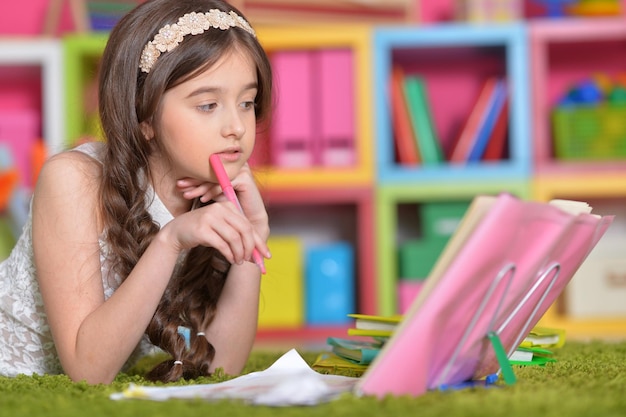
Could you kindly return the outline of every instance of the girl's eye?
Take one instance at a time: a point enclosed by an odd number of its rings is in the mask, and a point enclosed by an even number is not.
[[[217,105],[216,103],[207,103],[209,104],[205,104],[198,106],[199,111],[208,112],[215,109]]]
[[[253,109],[255,106],[255,102],[253,101],[246,101],[241,104],[241,106],[245,109]]]

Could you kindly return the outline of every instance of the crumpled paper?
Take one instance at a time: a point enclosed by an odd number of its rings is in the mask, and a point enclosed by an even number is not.
[[[358,378],[334,375],[327,375],[321,374],[312,369],[295,349],[291,349],[266,370],[248,374],[221,383],[163,387],[143,386],[132,384],[124,392],[112,394],[110,398],[114,400],[133,399],[139,399],[161,401],[172,399],[201,399],[208,400],[237,399],[252,404],[278,407],[285,406],[297,406],[314,405],[332,400],[343,393],[353,391]]]

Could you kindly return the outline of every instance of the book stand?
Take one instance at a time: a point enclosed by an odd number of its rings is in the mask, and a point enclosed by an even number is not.
[[[509,263],[501,269],[489,287],[478,308],[474,313],[469,325],[463,334],[460,341],[447,364],[437,379],[435,384],[440,390],[455,389],[474,385],[481,381],[467,381],[460,384],[455,384],[449,385],[441,381],[446,381],[455,362],[464,345],[468,342],[470,336],[483,312],[486,307],[489,303],[496,289],[504,282],[506,286],[491,320],[486,336],[491,344],[493,348],[505,381],[508,384],[513,384],[516,380],[510,364],[508,361],[508,356],[499,338],[499,333],[492,330],[503,304],[504,296],[507,292],[515,275],[516,267],[514,263]],[[498,379],[496,374],[495,379],[489,375],[484,382],[487,386],[493,383]]]
[[[522,327],[517,333],[514,343],[513,342],[507,356],[511,356],[520,344],[525,336],[529,332],[534,319],[545,300],[547,296],[558,279],[561,268],[560,264],[557,262],[553,262],[544,272],[540,274],[538,278],[530,289],[516,307],[497,330],[498,334],[502,334],[503,330],[507,327],[514,317],[539,289],[546,280],[552,275],[543,293]]]
[[[546,204],[522,201],[508,194],[501,194],[496,197],[479,197],[473,202],[452,240],[444,251],[421,293],[413,303],[397,329],[359,381],[355,391],[362,395],[420,395],[432,390],[494,384],[501,373],[506,385],[516,382],[509,358],[564,288],[611,223],[614,216],[602,216],[591,214],[587,204],[573,208],[560,201]]]
[[[504,296],[499,301],[486,336],[492,347],[499,366],[498,371],[494,374],[489,375],[482,381],[467,381],[460,384],[446,384],[440,382],[446,380],[464,343],[466,343],[475,325],[496,289],[508,275],[505,292],[509,289],[515,274],[516,266],[511,263],[502,268],[492,283],[480,306],[473,316],[470,324],[464,333],[459,344],[453,354],[450,360],[438,378],[436,384],[441,390],[465,388],[479,384],[490,385],[496,382],[501,373],[505,383],[509,386],[517,381],[508,359],[512,355],[523,340],[547,296],[558,279],[561,268],[559,262],[552,262],[545,271],[543,271],[535,281],[530,289],[496,330],[492,330],[503,304]],[[500,336],[513,319],[541,288],[544,288],[538,301],[530,314],[516,334],[508,352],[504,348]]]

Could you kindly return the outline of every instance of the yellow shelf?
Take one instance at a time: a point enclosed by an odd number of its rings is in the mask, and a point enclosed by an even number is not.
[[[257,35],[264,48],[271,54],[273,50],[336,48],[348,48],[354,53],[355,83],[355,104],[356,136],[355,140],[356,150],[356,165],[350,168],[332,168],[324,167],[309,169],[283,169],[275,167],[260,167],[256,172],[259,182],[269,188],[276,189],[299,187],[338,187],[371,185],[374,181],[373,142],[373,126],[371,72],[372,65],[371,50],[371,27],[366,25],[304,25],[286,26],[256,27]]]
[[[367,186],[371,186],[373,180],[371,170],[366,169],[366,167],[356,167],[353,169],[336,169],[323,167],[308,169],[283,169],[272,167],[259,167],[254,170],[256,181],[265,188],[275,190],[285,189],[318,188],[338,188]]]
[[[548,201],[554,198],[589,199],[594,198],[609,198],[626,197],[626,172],[606,172],[596,173],[584,172],[582,173],[572,173],[557,175],[538,175],[532,179],[532,190],[534,198],[540,201]]]
[[[586,201],[594,199],[626,198],[626,173],[617,171],[593,172],[586,171],[582,172],[554,175],[538,175],[532,179],[532,191],[534,198],[540,201],[547,201],[556,198],[576,199]],[[569,317],[565,314],[560,312],[555,303],[540,320],[540,325],[565,329],[568,335],[574,338],[626,338],[626,317],[583,319]]]
[[[626,317],[620,318],[575,319],[565,316],[558,313],[553,305],[546,313],[539,322],[539,325],[544,326],[565,329],[567,336],[575,339],[590,338],[615,339],[622,339],[626,338]]]

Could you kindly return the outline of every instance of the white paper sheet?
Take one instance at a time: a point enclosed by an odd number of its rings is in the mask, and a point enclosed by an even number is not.
[[[202,399],[206,400],[237,399],[256,405],[277,406],[313,405],[332,400],[344,392],[351,392],[359,378],[321,374],[312,369],[308,365],[295,349],[291,349],[266,370],[244,375],[222,383],[159,387],[131,385],[124,392],[111,394],[111,399],[117,400],[128,399],[140,399],[162,401],[170,399]]]

